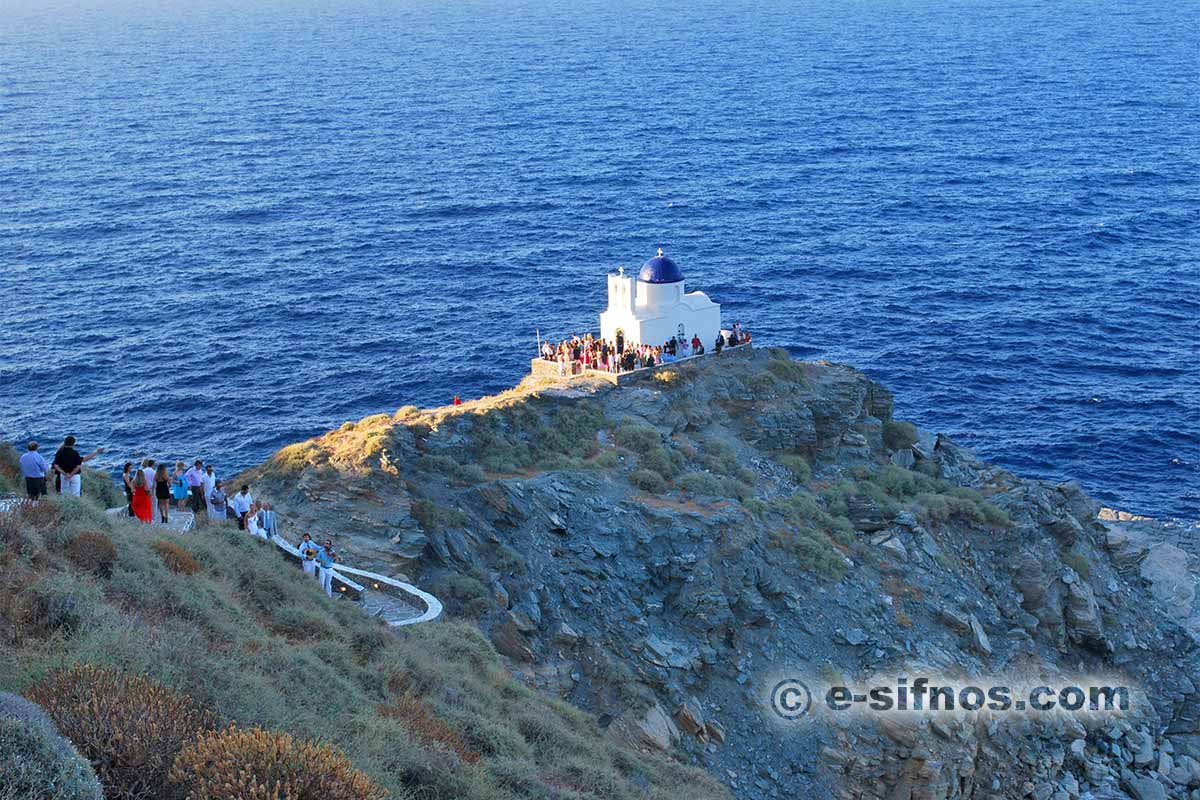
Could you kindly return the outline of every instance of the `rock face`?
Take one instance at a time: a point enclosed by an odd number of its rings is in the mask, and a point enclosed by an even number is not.
[[[985,462],[947,438],[918,430],[915,442],[897,448],[890,393],[852,368],[826,363],[796,363],[776,350],[686,366],[622,388],[590,383],[527,385],[513,393],[452,408],[379,415],[286,450],[248,476],[301,530],[337,531],[354,560],[405,574],[443,599],[449,615],[474,620],[524,681],[597,715],[613,737],[705,766],[740,798],[1050,798],[1159,797],[1200,800],[1200,620],[1189,540],[1152,521],[1107,516],[1075,485],[1026,480]],[[1067,685],[1081,676],[1116,676],[1135,690],[1133,708],[1124,717],[939,715],[811,717],[782,727],[765,699],[783,677],[813,685],[816,712],[825,706],[820,687],[837,677],[852,685],[903,674],[1038,680]]]

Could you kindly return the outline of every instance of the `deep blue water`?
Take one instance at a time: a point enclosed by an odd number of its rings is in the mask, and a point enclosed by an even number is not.
[[[279,446],[369,413],[497,392],[526,372],[536,326],[553,335],[595,327],[607,269],[638,265],[661,244],[681,265],[692,287],[705,289],[763,341],[861,367],[896,390],[899,414],[960,437],[988,457],[1029,475],[1079,479],[1100,499],[1130,510],[1200,520],[1200,347],[1200,2],[787,2],[738,0],[681,2],[217,2],[39,4],[0,2],[0,437],[54,440],[69,431],[114,456],[215,457],[227,471],[257,462]]]

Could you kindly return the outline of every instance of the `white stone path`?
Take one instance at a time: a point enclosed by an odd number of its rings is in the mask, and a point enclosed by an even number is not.
[[[361,599],[360,606],[369,616],[382,618],[389,626],[398,627],[419,624],[437,619],[443,611],[443,605],[436,597],[410,584],[391,577],[359,569],[339,563],[334,570],[335,581],[339,582],[343,591],[351,589],[357,592]],[[164,527],[178,533],[188,533],[194,529],[195,519],[193,512],[182,512],[171,509],[167,526],[157,522],[151,524],[158,529]],[[300,561],[300,552],[284,538],[276,535],[271,540],[280,550]],[[5,512],[25,501],[17,496],[0,496],[0,512]],[[106,510],[111,514],[127,514],[126,506]],[[359,579],[369,586],[358,583],[349,575]]]

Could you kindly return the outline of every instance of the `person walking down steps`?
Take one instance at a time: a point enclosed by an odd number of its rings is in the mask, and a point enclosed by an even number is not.
[[[336,560],[336,554],[330,539],[326,539],[324,545],[318,549],[315,559],[318,569],[318,573],[322,589],[331,599],[333,596],[332,582],[334,564]]]
[[[301,541],[297,549],[300,552],[302,568],[306,575],[315,577],[317,567],[315,558],[319,549],[317,543],[313,541],[310,534],[304,533]]]

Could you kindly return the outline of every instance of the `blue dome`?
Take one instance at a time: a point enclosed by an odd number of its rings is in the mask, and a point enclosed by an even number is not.
[[[659,248],[656,256],[648,260],[642,267],[638,275],[638,281],[655,284],[663,284],[679,282],[683,280],[683,276],[677,265],[669,258],[665,256],[661,248]]]

